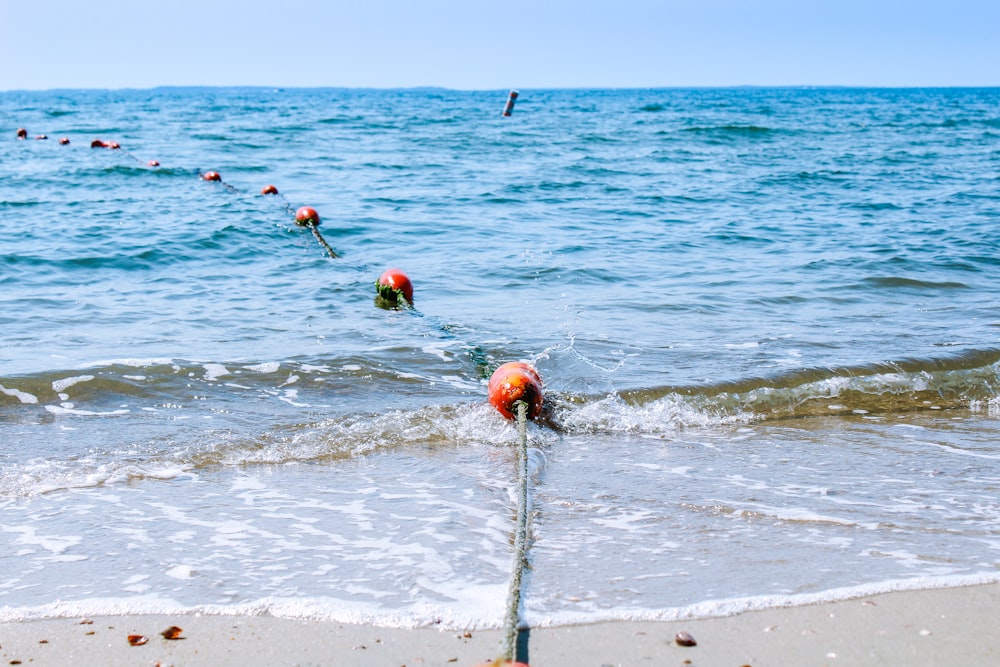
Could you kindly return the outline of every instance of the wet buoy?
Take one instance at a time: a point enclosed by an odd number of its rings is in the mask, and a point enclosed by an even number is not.
[[[218,172],[212,171],[206,171],[202,176],[203,180],[210,181],[221,182],[221,176]]]
[[[35,137],[36,140],[47,140],[48,138],[48,136],[44,134],[40,134]]]
[[[515,103],[518,97],[518,91],[512,89],[510,92],[502,114],[503,116],[507,117],[511,116]]]
[[[278,189],[273,185],[268,185],[264,186],[261,190],[261,195],[275,195],[279,194]]]
[[[542,383],[539,373],[530,365],[523,362],[509,362],[500,366],[492,375],[488,384],[488,398],[490,403],[505,417],[509,419],[515,418],[515,402],[524,400],[527,405],[527,418],[537,417],[541,413],[543,402]]]
[[[314,208],[306,206],[298,208],[295,214],[296,223],[302,226],[307,226],[312,225],[317,227],[320,223],[320,217],[318,213]]]
[[[120,144],[118,142],[114,142],[112,141],[113,142],[108,142],[107,147],[110,149],[117,150],[121,148]]]
[[[151,167],[156,167],[160,166],[160,163],[156,160],[149,160],[147,164]]]
[[[22,140],[27,138],[27,132],[26,128],[19,128],[16,134],[18,139],[22,139]]]
[[[62,145],[66,145],[70,144],[70,139],[66,137],[63,137],[59,139],[59,144]]]
[[[102,140],[96,139],[91,142],[91,148],[107,148],[108,144]]]
[[[378,296],[388,302],[397,305],[401,298],[408,304],[413,304],[413,287],[411,281],[402,270],[395,268],[390,268],[383,272],[376,283],[376,288]]]

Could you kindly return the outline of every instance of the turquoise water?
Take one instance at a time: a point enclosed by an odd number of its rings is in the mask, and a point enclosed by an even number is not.
[[[617,618],[663,618],[850,595],[862,591],[1000,580],[1000,344],[1000,89],[711,89],[522,91],[512,117],[500,117],[507,91],[205,89],[0,93],[0,509],[0,618],[123,610],[261,611],[396,624],[498,625],[503,612],[514,520],[514,430],[484,400],[491,369],[513,358],[533,361],[545,380],[547,411],[531,429],[533,514],[524,617],[536,624]],[[389,266],[404,269],[415,284],[415,310],[385,310],[375,303],[373,282]],[[317,208],[334,260],[291,215],[302,204]],[[89,147],[94,139],[119,142],[119,150]],[[207,169],[221,172],[221,183],[199,178]],[[269,183],[280,196],[258,194]]]

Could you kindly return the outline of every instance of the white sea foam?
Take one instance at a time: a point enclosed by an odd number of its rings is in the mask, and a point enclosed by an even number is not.
[[[94,380],[96,376],[90,375],[79,376],[71,377],[58,380],[52,382],[52,388],[57,393],[63,392],[68,388],[76,384],[83,382],[88,382]]]
[[[214,381],[219,378],[230,374],[230,372],[223,364],[209,363],[207,364],[202,364],[206,371],[204,379],[208,381]]]
[[[171,598],[152,594],[142,594],[126,597],[98,597],[72,601],[61,601],[35,606],[0,606],[0,623],[55,618],[158,614],[197,614],[227,616],[253,616],[268,615],[280,618],[300,619],[401,628],[405,629],[430,626],[446,629],[495,629],[502,625],[502,604],[507,586],[498,585],[470,590],[461,596],[458,604],[421,602],[390,609],[376,603],[322,596],[295,598],[267,597],[244,603],[184,605]],[[671,621],[730,616],[747,612],[777,608],[803,606],[848,600],[901,591],[929,590],[999,583],[1000,577],[994,571],[972,575],[899,579],[796,595],[768,595],[709,600],[681,607],[651,608],[640,607],[601,609],[596,606],[592,595],[578,596],[578,611],[563,611],[555,614],[535,611],[530,596],[526,597],[523,620],[532,627],[553,627],[611,621]]]
[[[280,362],[266,362],[258,364],[243,367],[244,369],[262,373],[275,373],[280,367]]]
[[[729,616],[747,612],[776,608],[803,606],[854,599],[886,593],[915,590],[926,590],[1000,583],[1000,576],[995,571],[969,575],[929,576],[880,581],[862,585],[830,589],[814,593],[791,595],[767,595],[708,600],[681,607],[667,608],[624,608],[600,609],[592,605],[580,605],[588,609],[580,611],[564,611],[554,614],[533,612],[531,598],[526,601],[524,619],[531,627],[548,627],[608,621],[670,621]]]
[[[53,414],[62,415],[68,414],[86,416],[107,416],[129,414],[130,409],[121,409],[109,411],[93,411],[70,408],[62,406],[49,405],[45,405],[44,409]]]
[[[38,404],[38,398],[32,394],[11,388],[7,388],[0,384],[0,392],[18,399],[24,404]]]

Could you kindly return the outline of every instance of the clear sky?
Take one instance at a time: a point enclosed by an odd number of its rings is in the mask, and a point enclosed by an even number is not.
[[[460,89],[770,85],[945,86],[1000,86],[1000,0],[233,0],[0,0],[0,90],[67,88],[147,88],[163,85],[218,85],[390,87],[437,86]]]

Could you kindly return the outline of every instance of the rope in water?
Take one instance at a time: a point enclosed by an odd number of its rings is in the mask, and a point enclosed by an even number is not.
[[[312,233],[321,246],[326,250],[330,258],[336,258],[339,256],[326,241],[314,223],[308,223],[305,225]]]
[[[499,661],[513,662],[515,657],[519,624],[519,614],[522,576],[527,564],[527,546],[528,496],[527,427],[527,402],[517,400],[516,405],[519,438],[518,457],[518,485],[517,522],[514,543],[514,558],[510,583],[508,593],[503,636]]]

